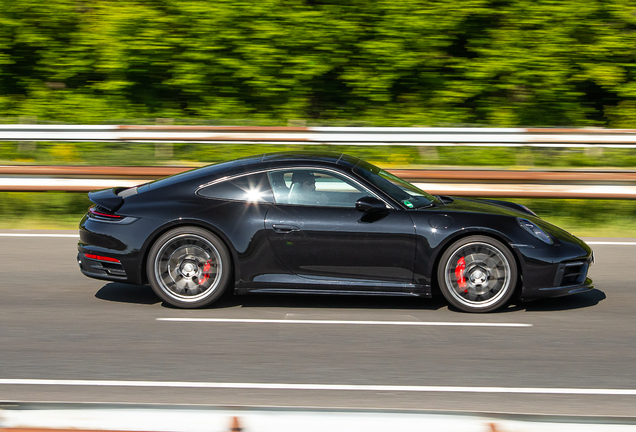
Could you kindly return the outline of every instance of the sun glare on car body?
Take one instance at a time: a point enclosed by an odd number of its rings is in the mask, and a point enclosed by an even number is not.
[[[263,201],[263,197],[262,199],[263,192],[259,190],[252,188],[249,189],[245,191],[246,195],[245,196],[248,202],[258,202]]]

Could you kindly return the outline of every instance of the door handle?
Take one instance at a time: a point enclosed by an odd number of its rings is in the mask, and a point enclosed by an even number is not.
[[[299,227],[291,225],[275,224],[272,225],[273,230],[279,233],[287,233],[300,230]]]

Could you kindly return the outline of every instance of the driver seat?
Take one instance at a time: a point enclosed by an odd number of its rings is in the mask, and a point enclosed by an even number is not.
[[[299,204],[303,201],[302,197],[303,194],[302,189],[302,184],[300,183],[295,183],[293,184],[292,184],[290,189],[288,201],[289,204]]]

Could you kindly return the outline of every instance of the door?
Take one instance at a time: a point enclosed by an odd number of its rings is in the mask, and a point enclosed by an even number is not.
[[[331,170],[299,168],[269,172],[276,203],[270,207],[265,220],[267,235],[278,258],[289,271],[309,279],[332,279],[343,283],[380,281],[412,284],[413,274],[415,252],[415,235],[414,224],[406,211],[390,209],[380,213],[364,213],[356,210],[355,203],[361,196],[375,195],[355,180],[343,174]]]

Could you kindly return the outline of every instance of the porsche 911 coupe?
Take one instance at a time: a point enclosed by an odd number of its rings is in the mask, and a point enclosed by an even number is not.
[[[343,154],[276,153],[249,157],[196,169],[131,188],[113,188],[88,193],[93,205],[81,221],[78,261],[82,273],[92,278],[135,284],[149,284],[160,299],[176,307],[195,308],[210,305],[229,289],[235,294],[262,293],[290,293],[410,296],[430,297],[439,291],[456,309],[469,312],[490,312],[512,302],[579,293],[594,288],[586,273],[595,259],[591,247],[573,235],[545,221],[524,206],[503,201],[434,196],[368,162]]]

